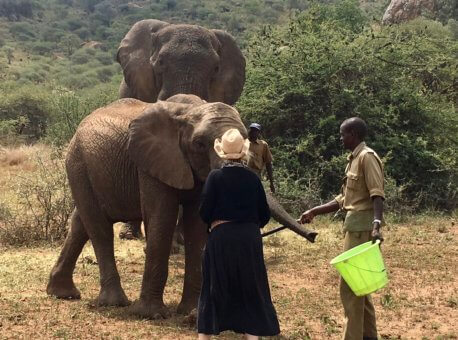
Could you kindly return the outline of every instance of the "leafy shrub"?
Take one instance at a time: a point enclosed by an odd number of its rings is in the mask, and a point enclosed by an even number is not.
[[[26,41],[34,39],[36,35],[34,26],[27,22],[21,22],[19,23],[15,23],[10,26],[10,33],[17,39],[22,41]]]
[[[34,163],[35,167],[34,171],[24,171],[19,175],[14,176],[8,184],[7,190],[2,190],[0,198],[0,242],[4,244],[17,245],[27,245],[39,241],[54,241],[62,239],[66,233],[67,222],[74,207],[66,176],[63,156],[57,152],[46,157],[41,152],[35,156]]]
[[[79,65],[87,63],[91,60],[91,55],[88,53],[87,52],[88,49],[79,49],[74,53],[72,54],[71,59],[72,62]]]
[[[105,105],[115,100],[117,96],[116,88],[107,87],[99,88],[94,89],[90,94],[85,93],[80,95],[75,94],[74,92],[63,89],[54,89],[52,103],[53,109],[50,115],[49,124],[46,137],[47,141],[59,147],[65,145],[73,136],[79,124],[83,118],[96,109]]]
[[[4,119],[0,120],[0,145],[16,145],[24,143],[24,136],[20,134],[21,127],[25,126],[28,122],[26,118],[22,116],[15,119]]]
[[[34,53],[41,55],[45,55],[50,53],[54,48],[55,47],[53,43],[47,42],[39,41],[32,44],[31,49]]]
[[[96,75],[89,76],[86,74],[70,74],[60,79],[60,83],[65,87],[70,89],[75,90],[91,87],[92,87],[98,83],[98,78],[97,80]]]
[[[25,69],[21,74],[21,79],[25,79],[31,81],[29,82],[37,83],[41,83],[45,81],[47,77],[47,76],[46,72],[42,71],[38,71],[30,69]]]
[[[113,67],[109,66],[105,66],[97,69],[96,70],[97,75],[98,79],[102,82],[107,82],[111,80],[111,78],[115,73]]]
[[[113,64],[115,59],[114,58],[110,53],[100,51],[96,53],[95,58],[103,65],[109,65]]]
[[[415,204],[417,208],[433,207],[455,209],[457,200],[456,139],[458,124],[454,104],[457,100],[455,73],[457,42],[450,39],[450,32],[440,24],[423,19],[404,25],[361,30],[362,21],[356,2],[342,0],[336,7],[314,6],[291,20],[288,24],[274,28],[267,27],[251,40],[247,52],[247,79],[242,97],[237,106],[247,122],[258,121],[265,126],[264,133],[273,148],[276,167],[283,176],[287,174],[294,179],[318,177],[321,199],[329,198],[340,187],[345,161],[339,139],[339,126],[344,119],[354,116],[362,117],[369,125],[368,143],[385,159],[386,173],[402,191],[407,203]]]
[[[45,135],[48,116],[50,109],[49,95],[45,90],[31,86],[22,86],[14,91],[0,97],[0,104],[1,120],[15,119],[23,119],[24,125],[23,129],[21,129],[21,133],[28,136],[33,141]]]

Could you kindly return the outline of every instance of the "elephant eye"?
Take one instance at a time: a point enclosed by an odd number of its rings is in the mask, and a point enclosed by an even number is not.
[[[206,150],[206,146],[205,142],[201,140],[198,140],[193,143],[194,145],[195,150],[199,152],[202,152]]]

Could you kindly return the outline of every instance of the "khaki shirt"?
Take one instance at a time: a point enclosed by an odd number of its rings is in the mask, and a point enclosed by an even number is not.
[[[272,155],[270,149],[268,145],[265,141],[259,139],[255,142],[249,142],[249,148],[246,156],[244,157],[247,162],[247,166],[253,170],[259,175],[260,175],[266,163],[271,163],[273,160]]]
[[[344,230],[351,231],[363,231],[372,229],[373,213],[373,203],[371,198],[377,196],[385,198],[384,189],[384,182],[383,165],[378,155],[373,150],[366,146],[365,142],[361,142],[348,157],[349,162],[345,171],[346,175],[342,187],[342,193],[335,198],[339,204],[347,213],[344,224]]]

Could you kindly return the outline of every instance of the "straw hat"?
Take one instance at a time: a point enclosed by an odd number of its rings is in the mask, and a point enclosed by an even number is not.
[[[217,138],[214,143],[214,148],[219,157],[223,159],[239,159],[244,157],[247,152],[249,145],[246,141],[241,134],[238,129],[233,128],[228,130],[222,135],[221,139]]]

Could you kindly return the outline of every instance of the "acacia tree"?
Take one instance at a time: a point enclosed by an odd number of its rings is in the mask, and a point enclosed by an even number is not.
[[[60,43],[61,46],[64,50],[67,55],[67,56],[71,56],[74,52],[80,45],[81,43],[81,39],[80,41],[79,37],[74,34],[67,34],[61,38]]]

